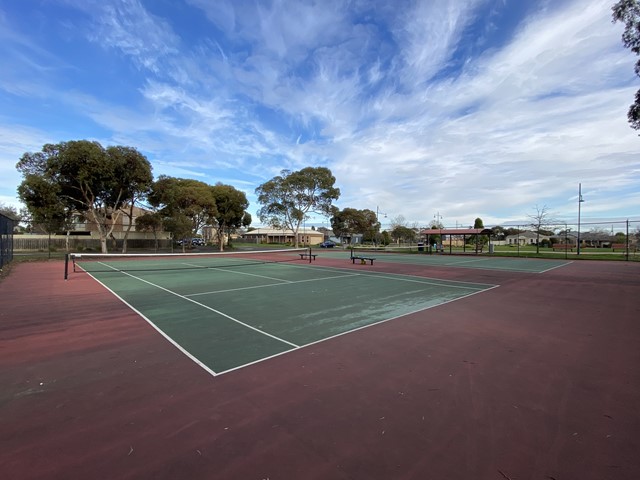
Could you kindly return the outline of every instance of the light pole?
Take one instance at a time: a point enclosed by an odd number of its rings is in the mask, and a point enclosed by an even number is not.
[[[442,234],[442,225],[441,221],[443,218],[439,213],[438,211],[434,216],[434,219],[436,219],[436,222],[440,231],[440,246],[442,250],[442,254],[444,252],[444,248]],[[437,252],[437,246],[436,248],[436,254]]]
[[[387,214],[379,211],[379,206],[376,206],[376,221],[378,225],[378,230],[379,230],[381,226],[379,220],[379,215],[382,214],[386,219]],[[377,247],[377,240],[379,232],[377,232],[379,231],[375,232],[374,241],[374,246]]]
[[[581,205],[584,201],[582,197],[581,190],[581,183],[579,183],[578,207],[578,219],[577,240],[577,255],[581,254],[580,253],[580,248],[581,244],[580,237],[580,231],[581,209]]]

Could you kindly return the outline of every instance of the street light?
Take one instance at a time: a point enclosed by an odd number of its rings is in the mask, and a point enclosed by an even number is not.
[[[441,220],[443,219],[442,215],[440,215],[438,211],[434,216],[434,219],[436,219],[437,225],[440,231],[440,245],[442,249],[442,253],[444,253],[444,247],[442,235],[442,225]],[[436,248],[436,254],[437,252],[437,246]]]
[[[376,221],[378,224],[378,230],[381,226],[379,220],[379,216],[380,214],[384,215],[384,218],[388,217],[387,216],[387,214],[379,211],[379,206],[376,206]],[[374,236],[374,246],[377,247],[377,243],[378,233],[380,232],[376,232]]]
[[[580,229],[581,209],[581,203],[585,202],[584,201],[582,197],[581,190],[581,183],[579,183],[578,207],[578,219],[577,240],[577,255],[581,254],[580,253]]]

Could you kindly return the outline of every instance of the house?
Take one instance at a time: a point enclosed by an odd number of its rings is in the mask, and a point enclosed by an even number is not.
[[[522,246],[529,245],[536,245],[536,241],[550,240],[551,236],[540,234],[539,235],[535,232],[529,231],[524,231],[514,235],[508,235],[505,239],[507,245],[518,245]]]
[[[604,232],[599,232],[584,232],[580,233],[580,243],[582,247],[603,248],[607,248],[611,246],[614,242],[614,237],[608,233]]]
[[[291,244],[295,244],[295,235],[292,229],[279,229],[264,227],[245,232],[242,237],[245,241],[253,243],[270,243]],[[324,241],[324,233],[311,228],[301,227],[298,232],[298,245],[318,245]]]
[[[127,237],[132,240],[139,239],[151,239],[155,238],[153,232],[143,231],[136,231],[135,224],[138,217],[152,212],[142,208],[134,206],[131,219],[128,214],[130,207],[123,207],[122,211],[113,224],[113,229],[111,238],[119,240],[124,238],[125,234],[131,225],[131,229]],[[75,214],[72,219],[72,227],[70,230],[70,235],[87,236],[94,238],[99,238],[99,234],[97,225],[86,217],[80,214]],[[171,233],[164,231],[156,232],[157,239],[171,239]]]

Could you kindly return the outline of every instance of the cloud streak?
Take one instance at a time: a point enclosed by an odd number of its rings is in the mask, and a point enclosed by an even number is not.
[[[61,25],[37,38],[28,36],[26,25],[11,26],[20,13],[28,19],[34,12],[7,10],[0,24],[14,75],[0,74],[0,104],[14,114],[0,119],[3,131],[33,132],[33,140],[21,144],[37,146],[47,127],[11,106],[21,99],[36,108],[37,99],[55,99],[50,107],[67,113],[70,123],[57,125],[50,136],[98,139],[102,142],[129,144],[148,154],[157,173],[188,176],[214,182],[224,178],[243,187],[256,211],[254,188],[285,168],[298,169],[312,164],[330,167],[343,193],[339,207],[376,208],[424,225],[439,211],[451,222],[466,224],[481,216],[487,225],[525,217],[537,205],[548,205],[559,218],[575,217],[574,195],[579,181],[590,192],[590,211],[613,215],[640,214],[638,136],[626,125],[626,110],[634,95],[633,57],[620,46],[620,27],[612,25],[607,1],[530,2],[528,10],[507,11],[504,2],[489,0],[466,2],[291,2],[279,0],[269,2],[189,0],[179,4],[147,5],[135,0],[104,2],[66,0],[49,6]],[[55,36],[62,30],[117,71],[109,72],[64,53],[70,44]],[[71,71],[83,72],[83,81],[73,85]],[[2,171],[8,171],[9,157],[4,157]],[[49,48],[46,35],[58,38]]]

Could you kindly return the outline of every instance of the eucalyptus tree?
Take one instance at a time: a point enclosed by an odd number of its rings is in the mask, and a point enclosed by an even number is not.
[[[97,141],[79,140],[44,145],[41,152],[24,153],[16,166],[24,178],[18,189],[19,194],[34,218],[41,218],[51,222],[57,219],[67,222],[73,214],[79,214],[88,219],[94,226],[100,237],[101,251],[107,253],[107,239],[112,233],[126,203],[136,196],[133,191],[150,176],[151,166],[147,159],[134,149],[129,149],[130,153],[125,160],[122,156],[113,154],[113,150],[106,151]]]
[[[368,209],[360,210],[352,208],[346,208],[342,210],[334,208],[331,220],[331,224],[334,234],[339,237],[350,237],[356,234],[361,234],[366,239],[374,240],[380,228],[380,224],[377,218],[376,213]]]
[[[307,167],[298,171],[282,170],[280,175],[273,178],[257,187],[255,191],[258,196],[258,201],[262,206],[258,211],[259,221],[272,226],[293,230],[295,246],[299,244],[298,233],[304,221],[309,218],[311,212],[326,216],[330,215],[332,211],[332,202],[339,198],[340,190],[334,186],[336,180],[329,169],[325,167]]]
[[[122,214],[128,218],[127,227],[124,231],[122,253],[126,253],[128,236],[134,225],[134,212],[137,204],[146,197],[149,191],[153,180],[151,165],[142,154],[133,148],[125,146],[111,146],[106,149],[107,155],[111,158],[119,171],[115,172],[117,176],[127,187],[125,191],[125,198],[121,209]]]
[[[192,238],[204,226],[211,222],[217,213],[212,187],[206,183],[197,180],[178,178],[167,176],[160,176],[151,186],[150,191],[147,197],[148,203],[156,209],[162,218],[162,222],[166,230],[172,233],[174,239]]]
[[[228,238],[235,229],[248,226],[251,222],[251,215],[246,210],[249,205],[245,193],[232,186],[218,183],[211,188],[215,204],[216,212],[212,219],[212,226],[215,229],[220,252],[224,250],[225,234]]]
[[[612,12],[613,22],[621,22],[626,26],[622,35],[622,42],[624,46],[632,51],[636,56],[640,55],[640,0],[619,0],[612,8]],[[628,120],[632,128],[636,130],[640,130],[640,89],[635,93],[635,102],[629,107],[628,114]],[[635,74],[640,77],[640,60],[637,60],[635,66]]]

